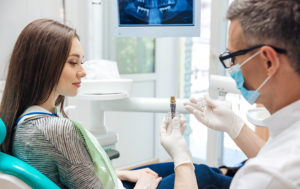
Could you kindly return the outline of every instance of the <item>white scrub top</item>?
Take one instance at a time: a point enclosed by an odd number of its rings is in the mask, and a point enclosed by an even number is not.
[[[281,189],[300,188],[300,100],[299,100],[283,108],[275,113],[264,121],[269,128],[270,136],[268,141],[259,152],[255,158],[249,159],[243,167],[236,173],[230,186],[231,189],[252,189],[257,188],[261,189],[264,188]]]

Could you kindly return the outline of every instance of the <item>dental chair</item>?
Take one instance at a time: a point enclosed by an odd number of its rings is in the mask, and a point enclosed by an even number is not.
[[[29,188],[38,189],[59,189],[59,187],[52,181],[36,169],[30,165],[10,155],[0,152],[0,188],[17,189],[31,189]],[[6,136],[6,128],[3,122],[0,117],[0,143],[1,145]]]

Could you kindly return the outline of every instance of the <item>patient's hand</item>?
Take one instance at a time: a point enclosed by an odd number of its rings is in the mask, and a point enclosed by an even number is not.
[[[148,168],[142,168],[144,169],[132,170],[121,170],[117,172],[118,178],[121,180],[125,180],[131,182],[138,182],[140,178],[141,177],[145,177],[144,173],[145,174],[147,174],[153,176],[154,178],[158,178],[158,174],[152,170]]]
[[[155,177],[154,175],[147,173],[143,172],[145,173],[141,173],[139,178],[134,188],[135,189],[156,189],[159,183],[162,179],[161,177]]]

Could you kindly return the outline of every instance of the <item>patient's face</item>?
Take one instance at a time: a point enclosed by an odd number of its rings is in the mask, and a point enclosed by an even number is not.
[[[58,84],[56,91],[58,95],[69,96],[74,96],[78,93],[78,89],[80,86],[81,82],[81,78],[85,76],[86,74],[84,69],[82,66],[83,51],[80,43],[78,39],[74,38],[72,41],[72,44],[69,55],[65,64],[61,75]]]
[[[193,9],[193,0],[119,0],[119,8],[122,13],[120,21],[120,24],[147,24],[151,25],[168,24],[193,24],[193,18],[192,13]]]

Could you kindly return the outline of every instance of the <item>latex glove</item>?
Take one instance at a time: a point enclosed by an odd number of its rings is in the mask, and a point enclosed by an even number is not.
[[[159,183],[162,179],[162,177],[155,177],[154,175],[146,173],[142,173],[139,178],[134,188],[135,189],[156,189]]]
[[[164,119],[162,124],[160,128],[160,141],[162,145],[174,161],[174,166],[175,168],[180,165],[186,163],[191,163],[192,165],[192,157],[187,144],[183,136],[184,131],[186,127],[185,122],[185,120],[180,120],[180,116],[176,115],[172,120],[169,116]]]
[[[239,134],[244,124],[244,121],[232,111],[230,103],[225,101],[213,100],[206,94],[204,97],[197,99],[191,97],[189,102],[184,103],[185,109],[191,113],[201,122],[208,127],[215,130],[227,132],[231,138],[235,139]]]

